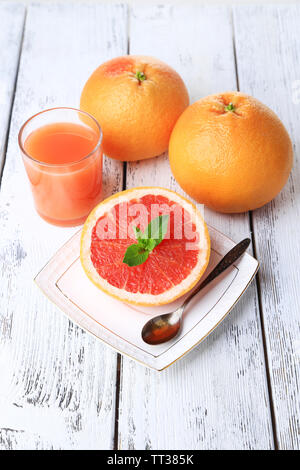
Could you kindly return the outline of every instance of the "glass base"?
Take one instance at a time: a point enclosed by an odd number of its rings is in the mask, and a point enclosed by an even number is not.
[[[76,219],[68,219],[64,220],[58,219],[53,219],[49,217],[45,216],[38,211],[37,212],[40,217],[48,223],[52,225],[63,227],[71,227],[76,226],[83,225],[85,221],[87,218],[88,214],[80,218]]]

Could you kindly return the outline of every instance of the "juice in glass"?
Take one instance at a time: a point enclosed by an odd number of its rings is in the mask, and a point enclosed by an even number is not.
[[[102,192],[102,158],[101,141],[102,135],[100,127],[93,117],[86,113],[70,108],[55,108],[38,114],[29,119],[22,127],[19,134],[19,142],[25,167],[30,183],[37,211],[42,218],[53,224],[63,226],[70,226],[82,224],[93,207],[101,200]]]

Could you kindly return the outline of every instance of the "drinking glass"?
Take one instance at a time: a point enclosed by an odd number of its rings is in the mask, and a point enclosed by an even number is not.
[[[20,130],[18,139],[25,167],[29,180],[37,212],[43,219],[52,224],[62,226],[73,226],[82,224],[89,213],[102,198],[102,131],[97,121],[88,113],[72,108],[61,107],[46,110],[34,115],[25,122]],[[48,129],[52,129],[53,134],[56,139],[62,127],[67,133],[67,139],[56,147],[55,155],[51,155],[51,162],[45,160],[45,156],[39,153],[38,146],[32,156],[26,142],[36,134],[42,132],[46,134]],[[74,128],[79,129],[81,134],[93,136],[87,144],[92,145],[91,150],[78,159],[75,155],[78,149],[77,141],[72,140],[72,133]],[[64,162],[64,151],[68,156],[68,162]],[[51,138],[51,134],[46,137]]]

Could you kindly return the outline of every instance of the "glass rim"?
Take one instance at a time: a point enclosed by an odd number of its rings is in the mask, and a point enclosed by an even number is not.
[[[24,122],[19,131],[18,136],[18,143],[21,150],[27,158],[42,166],[54,168],[59,167],[69,167],[77,164],[87,159],[95,153],[99,148],[102,142],[103,135],[101,126],[98,122],[92,115],[85,111],[76,108],[68,107],[55,107],[53,108],[49,108],[41,111],[33,115]],[[28,154],[23,145],[21,141],[24,130],[28,123],[38,116],[45,113],[57,110],[68,110],[77,112],[85,115],[92,119],[95,123],[99,131],[99,137],[96,145],[91,152],[86,155],[80,159],[73,162],[67,163],[48,163],[40,161],[34,158],[29,154]]]

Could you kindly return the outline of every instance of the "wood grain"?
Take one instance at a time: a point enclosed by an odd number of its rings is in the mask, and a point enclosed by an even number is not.
[[[56,250],[77,229],[61,229],[46,225],[35,213],[17,145],[17,131],[26,118],[43,108],[55,106],[78,106],[81,88],[91,71],[104,60],[127,52],[127,28],[130,34],[130,52],[155,55],[176,68],[188,85],[192,102],[207,94],[236,88],[238,79],[240,89],[256,96],[276,111],[288,128],[294,143],[296,162],[288,185],[272,203],[253,213],[250,225],[248,215],[227,216],[204,210],[208,222],[237,241],[254,231],[256,254],[261,263],[259,276],[260,298],[278,447],[284,449],[300,449],[300,399],[299,394],[300,332],[298,287],[300,279],[298,222],[299,218],[299,126],[300,110],[299,39],[300,7],[295,5],[234,7],[232,29],[230,12],[224,8],[183,5],[170,5],[134,7],[129,16],[125,5],[80,4],[34,5],[28,9],[23,47],[15,97],[14,92],[25,12],[23,5],[0,3],[0,162],[5,154],[8,128],[10,133],[0,195],[1,238],[0,243],[0,449],[112,449],[114,437],[117,367],[116,355],[70,322],[38,292],[32,281],[35,274]],[[119,409],[118,446],[123,449],[258,449],[269,449],[274,447],[257,292],[254,283],[225,322],[203,343],[182,360],[162,373],[150,371],[125,358],[121,362]],[[161,185],[182,192],[171,175],[167,155],[147,161],[129,164],[127,170],[127,187],[142,185]],[[105,196],[122,189],[123,180],[122,163],[105,158],[104,169]],[[235,42],[238,78],[235,69],[233,37]],[[10,110],[14,101],[11,123]]]
[[[300,5],[287,5],[285,6],[260,6],[234,9],[234,19],[239,80],[241,90],[253,95],[271,107],[279,116],[287,127],[294,145],[295,157],[294,167],[288,183],[284,189],[274,201],[253,213],[253,223],[257,255],[261,262],[259,277],[263,319],[264,323],[278,441],[279,449],[300,449],[300,302],[299,298],[300,268],[299,260],[300,250],[299,225],[300,215],[300,202],[299,198],[300,176],[299,158],[300,154],[299,126],[300,116],[300,103],[297,97],[297,86],[299,98],[300,82]]]
[[[23,5],[12,3],[2,3],[0,6],[0,173],[1,173],[6,143],[15,84],[19,60],[25,14],[25,9]]]
[[[254,283],[231,314],[213,334],[186,357],[162,373],[147,370],[126,358],[122,358],[119,420],[119,448],[124,449],[240,449],[273,448],[273,440],[256,290]],[[207,94],[236,88],[236,78],[230,12],[221,7],[209,8],[193,5],[147,7],[133,7],[130,16],[130,52],[157,56],[171,65],[181,74],[187,85],[193,101]],[[152,160],[128,164],[127,186],[157,185],[171,188],[181,192],[171,175],[167,155]],[[248,215],[226,216],[205,210],[205,216],[208,222],[237,241],[249,235],[250,230]]]
[[[0,265],[1,339],[0,369],[1,383],[0,408],[1,449],[52,449],[113,448],[115,412],[116,354],[67,320],[38,290],[32,278],[54,253],[77,229],[62,229],[48,225],[36,215],[18,149],[17,140],[18,130],[26,118],[42,109],[57,106],[78,106],[81,88],[93,69],[103,61],[114,56],[126,53],[127,43],[127,10],[125,6],[62,3],[55,5],[47,4],[30,6],[28,10],[22,54],[12,117],[8,148],[1,189],[0,213],[1,217]],[[104,177],[106,194],[122,188],[122,163],[109,160],[105,162]],[[13,81],[13,70],[10,75]]]

